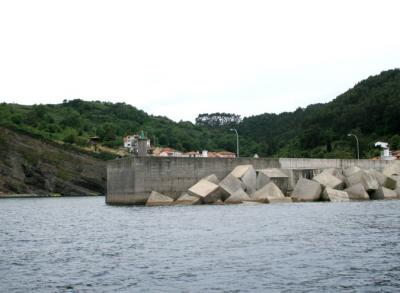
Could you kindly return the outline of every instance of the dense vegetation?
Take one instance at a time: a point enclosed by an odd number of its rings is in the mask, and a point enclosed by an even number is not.
[[[62,104],[25,106],[13,104],[0,103],[0,125],[16,128],[43,138],[79,146],[87,146],[91,136],[99,136],[104,145],[115,148],[122,146],[122,136],[143,130],[156,146],[169,146],[183,151],[207,149],[212,150],[226,150],[235,151],[235,134],[229,130],[234,126],[240,134],[240,147],[242,156],[253,156],[256,152],[259,156],[349,158],[355,156],[355,140],[346,136],[350,132],[356,134],[360,140],[361,157],[371,157],[380,152],[374,148],[373,143],[378,140],[388,141],[393,149],[400,149],[400,69],[384,71],[379,75],[368,78],[327,104],[314,104],[291,113],[271,114],[263,114],[242,119],[238,115],[226,113],[199,114],[195,123],[181,121],[177,123],[165,117],[153,116],[124,103],[90,102],[79,100],[64,101]]]

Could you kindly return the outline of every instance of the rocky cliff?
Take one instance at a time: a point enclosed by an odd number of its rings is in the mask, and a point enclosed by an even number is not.
[[[0,196],[6,194],[14,193],[23,194],[29,193],[41,195],[45,195],[56,194],[68,196],[105,194],[106,184],[106,166],[105,161],[100,160],[73,150],[69,150],[59,145],[16,132],[6,128],[0,127]]]

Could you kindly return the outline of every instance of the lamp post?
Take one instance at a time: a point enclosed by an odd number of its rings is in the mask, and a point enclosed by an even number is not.
[[[356,140],[357,150],[357,158],[359,161],[359,144],[358,137],[354,134],[350,133],[346,135],[349,136],[354,136]]]
[[[238,159],[239,157],[239,137],[238,133],[236,129],[230,129],[230,131],[234,131],[236,134],[236,138],[237,154]]]

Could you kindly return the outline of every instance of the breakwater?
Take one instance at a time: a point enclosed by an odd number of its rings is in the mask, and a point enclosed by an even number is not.
[[[107,169],[107,187],[106,202],[109,204],[144,204],[153,190],[157,191],[175,198],[202,178],[211,174],[215,174],[220,180],[231,172],[236,166],[249,164],[253,166],[255,170],[270,168],[279,168],[289,176],[289,192],[293,189],[299,178],[306,178],[310,179],[314,176],[318,174],[324,169],[330,168],[343,169],[353,166],[358,166],[364,169],[373,169],[381,172],[389,162],[378,160],[309,159],[283,158],[237,158],[233,159],[223,158],[191,158],[169,157],[141,157],[139,158],[127,158],[119,159],[108,162]]]

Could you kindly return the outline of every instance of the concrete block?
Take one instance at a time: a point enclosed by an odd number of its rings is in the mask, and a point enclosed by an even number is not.
[[[230,197],[226,199],[224,203],[227,204],[238,204],[243,202],[244,201],[250,201],[251,199],[243,189],[238,189],[240,190],[235,191]]]
[[[190,195],[186,193],[185,193],[179,197],[174,203],[176,205],[194,205],[201,204],[202,202],[200,198],[193,196]]]
[[[202,199],[203,203],[211,203],[217,201],[221,196],[221,191],[218,185],[215,184],[206,180],[203,179],[188,189],[188,194],[199,198]]]
[[[251,199],[254,201],[266,203],[277,203],[288,202],[292,202],[292,199],[289,197],[285,197],[284,195],[277,185],[273,182],[270,182],[267,184],[262,188],[255,192],[255,193],[251,195]]]
[[[257,190],[261,189],[263,187],[268,183],[270,182],[274,182],[280,189],[284,194],[286,194],[288,190],[289,182],[289,177],[284,173],[280,170],[276,168],[269,168],[271,169],[266,169],[258,170],[257,173],[257,182],[256,186]]]
[[[324,172],[330,174],[338,178],[344,182],[345,180],[345,175],[344,177],[343,172],[341,169],[331,168],[327,168],[329,169],[324,169],[323,173]]]
[[[371,194],[370,198],[375,200],[384,199],[396,199],[397,197],[397,192],[393,190],[381,186]]]
[[[215,174],[211,174],[207,176],[203,178],[203,179],[218,185],[219,184],[219,180],[217,176]]]
[[[376,178],[371,174],[370,173],[363,170],[361,170],[357,172],[346,178],[346,182],[347,186],[352,186],[358,184],[362,184],[367,192],[369,191],[373,191],[379,188],[379,184]]]
[[[304,178],[300,178],[295,187],[291,196],[294,202],[295,201],[316,201],[320,200],[321,195],[322,191],[322,187],[320,183],[310,180]]]
[[[252,165],[240,165],[236,167],[235,167],[231,173],[230,174],[232,175],[243,182],[245,186],[244,190],[249,194],[255,193],[256,189],[256,172],[253,167]]]
[[[220,199],[219,199],[216,201],[209,204],[216,205],[224,205],[224,202]]]
[[[370,199],[368,194],[364,187],[364,185],[360,183],[359,183],[345,189],[344,191],[347,192],[350,199],[351,200],[368,200]]]
[[[387,165],[386,165],[383,171],[383,174],[389,177],[396,176],[400,176],[400,161],[396,160],[391,162]]]
[[[327,172],[323,171],[323,172],[314,177],[313,176],[313,180],[319,183],[325,187],[328,187],[334,189],[343,189],[345,185],[345,183],[341,180],[333,175]]]
[[[225,200],[229,197],[235,192],[240,189],[244,189],[245,188],[244,183],[237,178],[231,174],[228,174],[219,184],[219,185],[221,192],[222,199]]]
[[[167,196],[162,194],[155,191],[152,191],[146,203],[146,206],[159,206],[170,205],[173,203],[173,199]]]
[[[336,190],[332,188],[327,187],[324,191],[322,195],[322,199],[326,201],[337,202],[343,202],[350,201],[350,199],[348,193],[345,191],[340,190]]]
[[[378,184],[392,190],[396,189],[397,183],[397,181],[396,180],[381,173],[373,169],[369,169],[371,170],[367,170],[368,173],[375,177],[378,182]]]
[[[348,168],[346,168],[343,172],[344,176],[347,177],[348,177],[362,170],[360,169],[362,168],[360,168],[356,166],[352,166]]]

